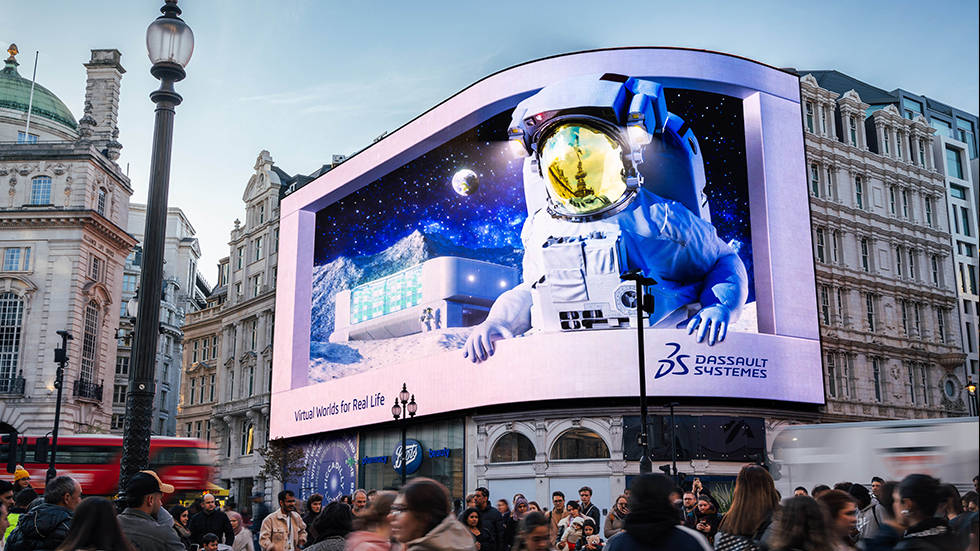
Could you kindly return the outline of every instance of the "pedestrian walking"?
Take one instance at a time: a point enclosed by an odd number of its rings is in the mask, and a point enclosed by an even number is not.
[[[181,551],[185,548],[177,533],[171,526],[173,521],[168,511],[162,508],[164,495],[174,493],[174,487],[161,481],[158,475],[152,471],[141,471],[129,478],[125,488],[127,508],[117,517],[122,531],[135,546],[142,551]]]
[[[771,551],[834,551],[828,536],[828,529],[823,510],[816,500],[806,495],[789,498],[775,514],[769,543]]]
[[[623,531],[610,538],[605,546],[605,551],[710,551],[711,547],[704,536],[695,531],[681,525],[679,515],[669,496],[673,488],[673,480],[662,474],[648,474],[635,477],[630,487],[628,508],[629,512],[624,521]]]
[[[189,524],[192,542],[203,546],[203,536],[209,533],[217,535],[219,544],[223,543],[230,546],[234,543],[235,535],[227,515],[222,511],[218,509],[215,496],[207,493],[202,499],[203,510],[199,513],[192,516]]]
[[[449,493],[445,486],[438,482],[427,478],[416,478],[403,487],[393,504],[389,517],[391,524],[393,537],[404,546],[405,551],[476,551],[474,537],[450,513],[450,505]],[[488,508],[493,509],[486,504],[489,492],[482,488],[477,490],[477,494],[483,496],[482,503]]]
[[[253,537],[250,531],[244,527],[244,522],[242,516],[235,511],[227,512],[235,537],[232,547],[232,551],[254,551]]]
[[[374,495],[366,508],[354,521],[354,531],[347,538],[347,551],[389,551],[391,547],[391,527],[389,519],[392,504],[396,496],[391,492],[381,492]]]
[[[54,550],[65,540],[70,529],[75,508],[81,501],[82,489],[78,482],[68,476],[59,476],[52,479],[46,484],[43,503],[27,510],[18,520],[17,528],[10,534],[5,544],[5,551],[41,551]]]
[[[190,515],[188,509],[180,504],[176,504],[169,509],[169,512],[174,521],[174,529],[186,550],[190,551],[190,538],[189,523]]]
[[[308,536],[305,524],[296,509],[296,501],[295,494],[290,490],[284,490],[278,493],[279,509],[267,516],[262,524],[259,540],[262,551],[296,551],[306,544]]]
[[[475,538],[477,551],[484,551],[495,548],[495,543],[493,539],[493,535],[487,530],[482,527],[479,512],[474,508],[470,508],[463,511],[459,518]]]
[[[628,499],[625,494],[617,497],[615,506],[606,516],[603,529],[603,534],[607,540],[623,529],[621,528],[626,515],[628,514]]]
[[[303,521],[307,527],[308,541],[313,542],[316,538],[315,530],[312,525],[317,516],[321,511],[323,498],[321,494],[315,493],[307,499],[305,506],[306,513],[303,517]]]
[[[522,521],[519,532],[519,540],[515,551],[553,551],[550,533],[551,523],[549,518],[545,515],[539,512],[530,512]]]
[[[947,519],[935,516],[938,507],[944,496],[939,480],[925,474],[912,474],[902,480],[898,488],[897,517],[906,529],[896,546],[894,551],[919,550],[955,550],[959,545],[954,533],[949,529]]]
[[[858,514],[857,501],[846,491],[835,489],[821,494],[817,500],[824,508],[828,521],[829,537],[832,548],[836,551],[846,551],[854,548],[852,537],[857,533],[857,526]]]
[[[766,549],[773,515],[778,508],[780,499],[771,476],[765,468],[757,465],[746,465],[738,472],[731,506],[721,521],[714,543],[716,549],[738,549],[740,545],[752,544],[755,548]]]
[[[101,497],[90,497],[81,501],[75,509],[71,527],[64,541],[57,547],[57,551],[95,550],[102,551],[137,551],[122,531],[116,517],[115,508],[109,500]]]
[[[859,543],[864,551],[891,551],[901,538],[904,528],[896,517],[894,504],[897,493],[898,482],[892,481],[880,483],[877,489],[878,502],[882,507],[882,522],[876,535]]]
[[[351,509],[348,505],[337,502],[331,502],[324,507],[314,521],[313,531],[317,536],[310,545],[305,546],[306,551],[344,551],[346,547],[346,538],[353,530],[353,522],[354,516]]]

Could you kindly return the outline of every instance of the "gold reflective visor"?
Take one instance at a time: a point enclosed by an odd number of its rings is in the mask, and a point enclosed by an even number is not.
[[[567,215],[590,215],[609,208],[620,200],[627,191],[626,176],[621,145],[607,133],[582,123],[561,123],[549,132],[543,143],[540,155],[541,168],[547,173],[548,191],[553,207]]]

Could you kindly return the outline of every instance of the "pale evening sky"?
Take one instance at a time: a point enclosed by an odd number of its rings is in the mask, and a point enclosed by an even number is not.
[[[747,57],[773,66],[803,69],[836,69],[887,91],[900,87],[976,114],[980,100],[980,62],[977,25],[980,9],[976,1],[876,2],[861,0],[813,2],[768,1],[740,2],[579,1],[411,2],[341,2],[329,1],[181,0],[182,17],[195,32],[196,46],[184,80],[175,86],[185,102],[177,108],[169,205],[182,208],[197,231],[203,253],[200,268],[208,282],[216,283],[216,260],[229,254],[227,243],[235,218],[245,219],[241,197],[259,151],[269,149],[278,166],[290,174],[312,172],[336,154],[349,154],[362,148],[383,132],[390,132],[483,77],[516,64],[552,55],[589,49],[624,46],[673,46],[713,50]],[[0,46],[19,45],[20,75],[30,79],[35,51],[40,51],[36,80],[61,98],[79,119],[83,111],[86,63],[91,49],[115,48],[122,52],[123,76],[119,120],[122,155],[118,162],[132,179],[134,203],[146,201],[154,107],[147,96],[159,83],[150,75],[145,46],[145,28],[159,13],[163,0],[103,0],[95,3],[72,0],[3,0],[0,4]]]

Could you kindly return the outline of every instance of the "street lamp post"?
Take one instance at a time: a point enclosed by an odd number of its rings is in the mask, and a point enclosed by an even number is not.
[[[174,83],[185,78],[185,68],[193,52],[194,39],[192,31],[179,17],[181,11],[177,6],[177,0],[165,0],[161,15],[148,27],[146,37],[148,54],[152,63],[151,74],[161,82],[160,88],[150,94],[150,99],[156,104],[155,121],[143,248],[143,261],[139,285],[143,298],[138,305],[133,349],[134,367],[131,371],[123,441],[123,452],[120,469],[120,490],[124,489],[129,477],[148,467],[153,404],[156,354],[157,350],[160,300],[162,295],[168,190],[175,108],[183,99],[174,89]]]
[[[59,432],[61,405],[62,401],[64,369],[69,359],[68,354],[68,341],[73,339],[72,335],[67,331],[57,331],[57,333],[62,339],[62,347],[55,350],[55,361],[59,366],[56,372],[55,386],[57,390],[57,398],[54,425],[52,433],[52,440],[50,450],[49,468],[46,474],[46,483],[57,476],[56,463],[58,434]]]
[[[980,416],[980,405],[978,405],[977,388],[977,384],[972,381],[972,377],[968,377],[968,382],[966,386],[969,396],[970,405],[973,410],[973,415]]]
[[[644,307],[644,286],[654,284],[655,280],[643,276],[641,270],[635,269],[625,273],[620,276],[622,280],[636,281],[636,302],[639,376],[641,411],[640,443],[642,450],[642,456],[639,462],[639,468],[640,474],[647,474],[652,472],[652,460],[650,456],[648,428],[648,413],[646,389],[645,360],[643,319]]]
[[[401,465],[401,484],[404,488],[407,478],[406,454],[407,448],[407,432],[408,418],[414,418],[418,407],[412,394],[407,389],[407,384],[403,383],[403,388],[400,392],[393,405],[391,411],[394,418],[401,426],[402,443],[400,455]]]
[[[669,408],[670,412],[671,434],[671,444],[672,466],[672,476],[676,487],[678,484],[677,458],[676,447],[676,426],[674,414],[674,410],[675,406],[679,406],[680,404],[676,402],[672,402],[664,406]]]

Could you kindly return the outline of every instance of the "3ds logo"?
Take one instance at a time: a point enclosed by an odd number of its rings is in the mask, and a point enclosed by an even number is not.
[[[416,472],[421,465],[423,456],[421,443],[413,439],[406,440],[406,450],[405,454],[406,460],[406,473],[409,474]],[[401,465],[402,447],[399,442],[393,453],[393,459],[392,464],[395,471],[401,473]]]
[[[690,371],[684,360],[690,358],[690,355],[684,354],[679,354],[681,349],[681,345],[677,343],[666,343],[666,346],[673,347],[673,351],[668,354],[667,357],[659,360],[660,365],[654,377],[656,380],[670,374],[681,375],[687,375]]]

